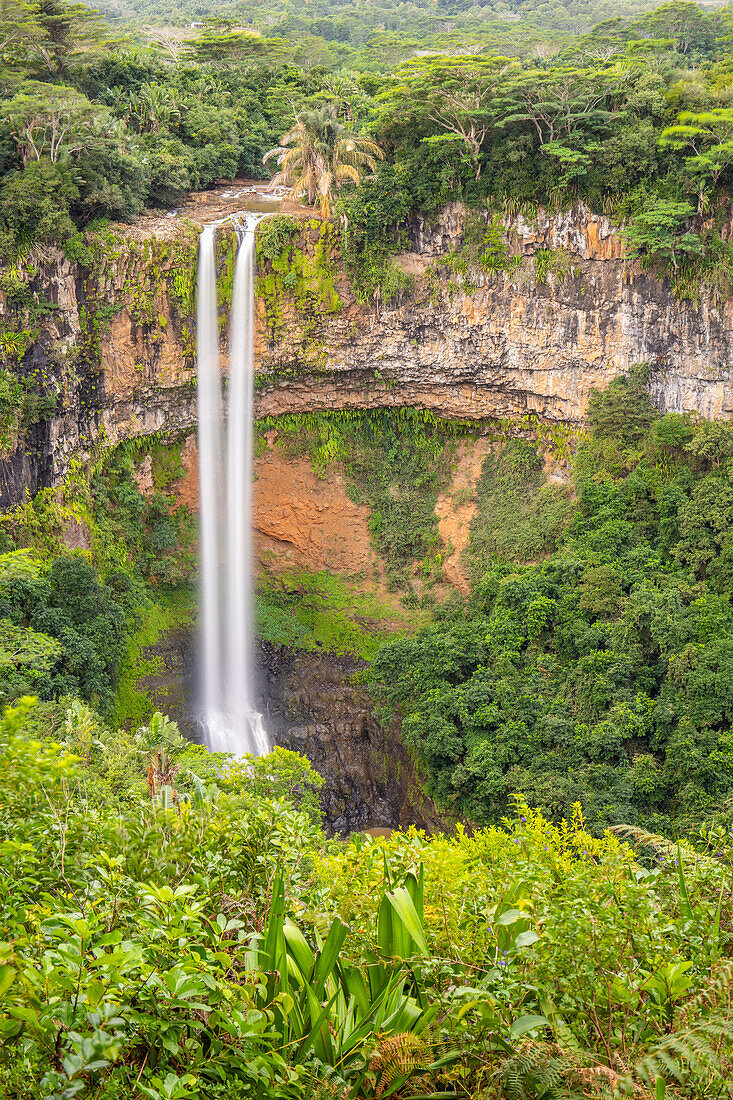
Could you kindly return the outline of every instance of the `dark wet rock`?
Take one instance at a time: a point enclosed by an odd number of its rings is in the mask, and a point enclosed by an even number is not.
[[[376,717],[374,701],[364,686],[354,680],[366,664],[352,657],[287,650],[263,644],[259,704],[265,713],[268,729],[274,743],[305,755],[325,780],[322,797],[327,826],[336,832],[346,833],[371,827],[402,827],[413,824],[431,829],[439,822],[426,797],[410,798],[418,789],[412,760],[400,738],[397,722],[384,729]]]
[[[398,722],[383,728],[375,714],[375,703],[365,687],[354,680],[366,663],[353,657],[291,650],[261,642],[257,646],[257,701],[273,743],[305,755],[325,780],[321,797],[327,829],[343,834],[368,828],[403,827],[414,824],[431,830],[442,825],[429,800],[422,793],[409,752],[401,742]],[[164,634],[142,654],[155,662],[156,671],[140,679],[139,686],[148,693],[154,707],[171,716],[188,739],[201,743],[201,730],[195,717],[195,663],[191,629],[180,627]]]

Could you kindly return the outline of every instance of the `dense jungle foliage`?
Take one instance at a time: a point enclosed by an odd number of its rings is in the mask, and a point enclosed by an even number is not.
[[[11,1100],[242,1098],[439,1098],[682,1097],[699,1100],[731,1095],[731,846],[726,830],[710,831],[693,847],[639,834],[642,859],[619,837],[593,838],[576,807],[570,821],[556,828],[518,801],[504,828],[429,838],[413,830],[384,839],[327,840],[321,831],[317,795],[320,779],[303,759],[279,749],[260,760],[226,761],[184,744],[174,725],[158,714],[134,735],[111,731],[79,701],[69,706],[62,725],[49,738],[47,705],[21,700],[0,722],[0,1095]]]
[[[314,37],[302,26],[284,30],[273,13],[264,38],[256,27],[214,21],[184,33],[146,33],[134,27],[123,37],[84,6],[51,0],[35,5],[12,1],[1,11],[3,113],[0,148],[0,247],[6,257],[20,259],[35,247],[58,241],[76,258],[86,258],[78,229],[102,218],[128,219],[149,205],[174,206],[188,191],[241,175],[265,176],[262,160],[301,111],[331,105],[354,132],[372,137],[387,153],[377,181],[345,198],[350,221],[367,222],[368,246],[377,248],[411,210],[434,211],[455,198],[512,212],[544,203],[559,207],[578,199],[632,221],[631,242],[640,254],[670,265],[705,264],[715,271],[729,259],[715,214],[730,182],[733,123],[730,108],[731,8],[705,9],[684,0],[670,0],[652,12],[622,12],[582,34],[561,36],[524,55],[527,35],[518,23],[515,42],[491,34],[475,43],[452,22],[453,46],[410,38],[391,51],[377,41],[371,57],[323,37],[323,56],[305,56]],[[359,10],[364,30],[369,8]],[[568,8],[576,31],[579,14]]]
[[[703,285],[726,297],[733,285],[733,253],[727,230],[733,156],[731,10],[672,0],[652,11],[619,7],[584,15],[573,4],[562,10],[576,34],[528,26],[526,4],[497,30],[482,22],[486,9],[430,10],[424,27],[407,5],[389,16],[380,9],[360,8],[361,37],[323,27],[314,35],[295,10],[241,13],[243,24],[205,13],[189,27],[113,26],[87,7],[60,0],[9,0],[0,10],[0,252],[4,261],[0,331],[0,448],[6,452],[18,434],[57,412],[57,393],[33,357],[32,350],[56,307],[37,280],[39,257],[54,244],[87,271],[96,270],[108,220],[127,222],[149,207],[176,208],[190,191],[242,176],[265,178],[276,163],[263,160],[291,130],[302,149],[325,149],[326,210],[334,199],[334,233],[357,298],[379,305],[409,291],[410,281],[391,259],[405,245],[407,218],[419,211],[431,218],[447,203],[461,198],[475,210],[470,253],[456,259],[461,280],[512,269],[496,218],[533,220],[539,204],[557,211],[581,200],[623,225],[630,257],[669,277],[676,295],[695,298]],[[334,161],[339,140],[341,152],[359,145],[381,156],[375,173]],[[532,16],[554,25],[553,8],[540,4]]]
[[[569,814],[573,803],[581,800],[592,830],[623,822],[662,831],[730,815],[733,779],[732,708],[729,686],[733,680],[733,639],[731,550],[733,535],[733,430],[727,422],[698,422],[677,414],[659,415],[649,402],[644,371],[616,380],[590,403],[591,431],[573,458],[575,500],[544,482],[536,442],[514,438],[484,461],[467,563],[473,579],[471,598],[452,600],[436,611],[436,623],[419,635],[383,645],[372,662],[372,677],[384,703],[402,714],[402,732],[426,764],[430,791],[443,806],[479,822],[497,822],[507,811],[513,791],[554,818]]]
[[[103,456],[92,472],[77,470],[59,489],[42,491],[30,502],[0,517],[0,638],[0,707],[30,693],[46,701],[77,696],[108,717],[116,707],[120,666],[141,617],[158,617],[167,596],[191,582],[195,566],[195,527],[186,508],[179,506],[168,490],[171,480],[180,470],[180,449],[149,442],[125,445]],[[153,491],[143,494],[133,472],[147,461],[152,472]],[[86,547],[71,553],[67,545],[71,534]]]

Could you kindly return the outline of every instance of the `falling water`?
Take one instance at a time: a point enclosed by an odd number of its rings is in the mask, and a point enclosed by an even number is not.
[[[218,320],[216,300],[215,226],[207,226],[201,234],[197,307],[201,564],[202,721],[209,746],[216,751],[267,753],[269,746],[262,718],[253,705],[251,584],[251,533],[254,295],[254,231],[257,218],[245,221],[237,254],[233,286],[226,433],[225,437],[218,350]]]
[[[220,533],[223,519],[221,495],[222,440],[224,432],[219,364],[215,253],[215,226],[206,226],[200,236],[197,297],[198,446],[199,452],[201,614],[201,652],[203,723],[207,736],[217,723],[215,717],[222,694],[222,670],[220,646],[220,609],[221,605],[219,559]]]

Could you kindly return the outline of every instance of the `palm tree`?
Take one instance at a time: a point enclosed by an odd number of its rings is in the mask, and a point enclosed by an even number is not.
[[[366,168],[371,172],[375,171],[377,159],[384,159],[384,154],[379,145],[366,136],[350,132],[337,118],[338,109],[335,104],[303,111],[296,115],[296,125],[282,137],[279,145],[265,154],[263,164],[275,156],[279,170],[271,181],[271,186],[284,185],[290,187],[289,197],[296,200],[306,196],[311,206],[318,204],[323,217],[330,217],[333,194],[343,180],[351,180],[358,185],[361,172]]]

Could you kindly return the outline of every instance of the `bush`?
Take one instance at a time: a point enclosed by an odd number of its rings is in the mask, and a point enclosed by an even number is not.
[[[275,214],[261,221],[257,229],[257,248],[258,258],[272,262],[277,260],[283,252],[301,232],[302,226],[297,220],[281,214]]]
[[[340,198],[337,205],[337,212],[342,224],[342,258],[350,277],[355,295],[359,301],[375,301],[386,305],[410,287],[410,279],[389,258],[403,249],[406,244],[405,220],[410,208],[409,199],[400,186],[393,167],[382,162],[372,178],[363,179],[358,188]]]
[[[613,378],[605,392],[592,392],[588,405],[586,417],[598,439],[607,439],[625,446],[632,446],[639,443],[646,435],[652,422],[660,415],[650,402],[648,389],[649,367],[640,367],[628,375],[623,375]]]
[[[44,158],[38,161],[30,161],[22,171],[16,170],[6,174],[0,186],[0,252],[6,257],[25,256],[33,247],[57,244],[62,247],[75,244],[78,234],[69,214],[70,205],[79,198],[79,191],[70,173]]]

